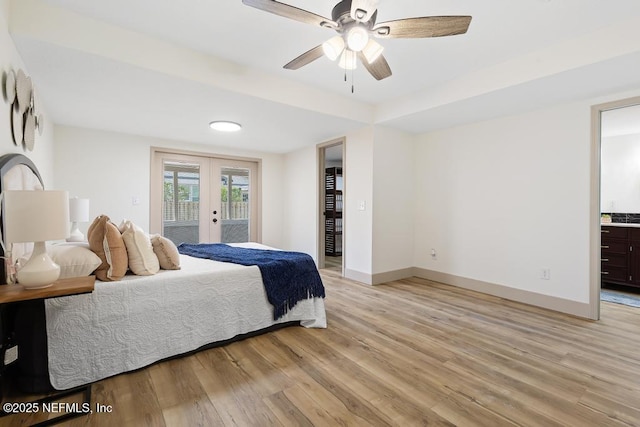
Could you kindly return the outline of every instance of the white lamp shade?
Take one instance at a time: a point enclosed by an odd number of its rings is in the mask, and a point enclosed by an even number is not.
[[[89,222],[89,199],[73,197],[69,199],[69,218],[71,222]]]
[[[89,199],[82,199],[75,197],[69,199],[69,211],[70,221],[72,222],[71,229],[69,236],[66,240],[69,242],[80,242],[85,240],[84,236],[78,226],[79,222],[89,222]]]
[[[357,61],[355,52],[345,49],[341,55],[339,63],[339,67],[343,69],[350,70],[356,69],[357,65]]]
[[[382,53],[384,49],[381,45],[374,40],[370,39],[365,47],[362,52],[368,64],[372,64],[379,58]]]
[[[34,242],[63,239],[68,236],[69,210],[68,191],[5,191],[5,232],[7,243]]]
[[[331,61],[335,61],[340,55],[343,51],[345,46],[344,40],[342,36],[338,35],[333,37],[327,41],[322,44],[323,52]]]
[[[359,25],[357,25],[348,30],[346,38],[349,49],[353,51],[358,52],[362,50],[367,44],[369,40],[369,37],[367,29]]]

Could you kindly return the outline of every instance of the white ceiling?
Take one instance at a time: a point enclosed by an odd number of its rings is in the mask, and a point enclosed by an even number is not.
[[[9,20],[10,32],[52,120],[57,123],[222,146],[281,153],[322,142],[369,124],[380,124],[415,133],[547,106],[556,103],[640,88],[640,2],[636,0],[433,0],[426,3],[408,0],[380,0],[378,22],[416,16],[445,15],[473,15],[468,34],[444,38],[380,40],[394,75],[382,81],[376,81],[361,67],[353,73],[354,94],[338,66],[324,57],[296,71],[284,70],[282,65],[332,36],[331,30],[317,28],[243,5],[241,0],[12,0]],[[289,4],[329,17],[337,0],[286,0]],[[229,119],[244,124],[239,134],[216,134],[208,128],[209,120]]]

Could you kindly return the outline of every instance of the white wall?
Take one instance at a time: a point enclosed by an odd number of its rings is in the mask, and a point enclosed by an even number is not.
[[[262,240],[264,244],[282,248],[283,160],[283,155],[252,152],[236,151],[227,148],[206,146],[196,144],[64,126],[55,126],[56,150],[54,156],[54,162],[56,173],[56,182],[61,188],[69,190],[71,196],[86,197],[90,199],[90,211],[92,217],[105,213],[117,224],[125,217],[148,231],[149,223],[150,151],[152,146],[163,147],[213,154],[257,158],[262,159]],[[140,197],[140,204],[133,206],[132,196]],[[89,224],[83,224],[80,229],[85,231]]]
[[[343,207],[344,235],[343,260],[345,264],[345,276],[366,283],[371,283],[373,240],[372,232],[373,228],[373,142],[374,132],[373,127],[366,127],[346,135],[346,152],[344,162],[344,196],[345,202]],[[364,202],[365,210],[360,210],[359,205]]]
[[[477,123],[423,135],[416,148],[416,184],[414,265],[422,268],[556,297],[582,302],[588,302],[590,166],[590,102],[558,106],[526,114]],[[551,270],[551,280],[540,280],[540,271],[543,267]],[[430,258],[430,248],[437,250],[437,261]]]
[[[373,127],[366,127],[346,135],[345,142],[346,153],[343,165],[345,204],[343,208],[344,228],[344,246],[343,259],[346,277],[371,284],[372,263],[373,185]],[[285,158],[285,181],[284,243],[288,249],[310,253],[317,261],[319,208],[319,195],[317,147],[313,146],[287,154]],[[360,211],[357,205],[362,200],[365,204],[365,211]]]
[[[373,235],[372,274],[384,273],[413,267],[414,207],[414,160],[415,136],[392,129],[376,126],[374,130],[373,173],[372,185],[373,213],[372,221],[373,229]]]
[[[284,247],[290,250],[305,252],[312,256],[317,262],[318,244],[319,196],[317,149],[313,146],[289,153],[285,156],[283,185],[282,192],[285,196],[283,213],[284,235],[283,239]]]
[[[634,213],[640,213],[640,134],[627,135],[602,138],[601,153],[601,212]]]
[[[363,128],[345,136],[346,152],[343,166],[345,203],[343,212],[344,222],[344,249],[343,256],[346,277],[366,283],[372,284],[374,274],[411,268],[413,259],[413,156],[415,137],[396,130],[376,126]],[[317,153],[316,146],[286,154],[285,179],[286,193],[290,198],[286,201],[285,218],[285,242],[288,247],[311,254],[316,258],[318,245],[319,193]],[[359,209],[362,201],[365,209]]]
[[[30,152],[14,144],[11,130],[10,113],[10,105],[4,101],[4,90],[2,90],[3,96],[0,102],[0,155],[11,153],[22,153],[31,159],[39,169],[47,189],[56,189],[58,184],[54,181],[53,164],[53,134],[54,130],[46,110],[46,105],[42,105],[45,127],[42,137],[36,133],[36,140],[34,150]],[[17,73],[20,68],[29,76],[29,72],[25,67],[8,32],[7,24],[9,5],[8,0],[0,2],[0,71],[3,83],[5,74],[11,70]],[[38,82],[33,81],[37,91]]]

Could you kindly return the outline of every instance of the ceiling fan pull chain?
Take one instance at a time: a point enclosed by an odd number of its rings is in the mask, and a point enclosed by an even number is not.
[[[352,81],[351,90],[352,94],[354,94],[354,69],[351,70],[352,75],[351,77]]]

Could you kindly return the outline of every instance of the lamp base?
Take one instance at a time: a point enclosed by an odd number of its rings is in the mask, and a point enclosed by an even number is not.
[[[77,222],[73,222],[72,227],[70,232],[70,236],[65,240],[68,242],[81,242],[85,241],[85,237],[83,233],[79,230]]]
[[[44,242],[35,242],[33,252],[31,258],[18,271],[16,275],[18,284],[22,285],[26,289],[39,289],[49,287],[59,278],[60,272],[60,268],[49,256],[46,251],[46,247]]]

